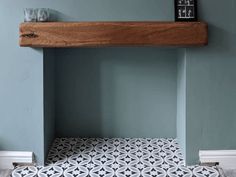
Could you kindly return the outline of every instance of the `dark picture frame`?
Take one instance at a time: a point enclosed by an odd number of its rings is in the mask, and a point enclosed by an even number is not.
[[[196,21],[198,20],[197,15],[198,17],[197,8],[197,0],[174,0],[175,2],[175,21],[183,22],[187,22]]]

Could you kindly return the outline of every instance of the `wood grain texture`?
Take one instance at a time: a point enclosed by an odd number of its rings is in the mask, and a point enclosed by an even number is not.
[[[20,46],[29,47],[48,47],[46,48],[55,47],[95,47],[118,46],[196,46],[207,45],[208,41],[208,31],[207,24],[202,22],[50,22],[46,23],[22,23],[20,26]]]

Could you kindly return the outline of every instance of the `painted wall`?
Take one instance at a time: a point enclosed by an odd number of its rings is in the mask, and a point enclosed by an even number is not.
[[[18,26],[23,18],[23,7],[35,4],[31,1],[22,1],[18,3],[14,3],[17,1],[0,0],[0,19],[1,23],[0,32],[0,104],[0,150],[7,150],[32,151],[36,153],[39,162],[43,162],[43,105],[43,51],[27,48],[20,48],[18,45]]]
[[[57,0],[57,4],[52,1],[44,0],[42,1],[47,1],[47,6],[55,10],[55,13],[59,20],[70,21],[133,21],[145,21],[158,20],[165,21],[174,20],[174,9],[173,0],[148,0],[148,2],[145,0],[118,0],[120,1],[114,0],[96,0],[98,1],[92,0]]]
[[[44,63],[43,67],[44,73],[44,128],[44,151],[45,159],[46,157],[55,137],[55,51],[52,49],[44,49]]]
[[[184,158],[186,158],[186,61],[186,50],[184,49],[180,49],[177,54],[178,58],[177,67],[177,111],[176,124],[177,136],[178,142],[181,148]]]
[[[186,123],[187,127],[186,133],[187,149],[187,162],[190,164],[198,162],[198,149],[236,149],[236,140],[235,136],[236,132],[236,55],[236,1],[234,0],[223,1],[219,0],[199,0],[200,9],[199,10],[200,18],[209,23],[209,46],[202,48],[197,48],[187,49],[186,53],[187,61],[187,113],[186,111],[187,117]]]
[[[61,49],[56,51],[56,118],[56,134],[60,137],[161,137],[176,137],[176,57],[176,50],[171,49],[143,48],[110,48],[100,49]]]

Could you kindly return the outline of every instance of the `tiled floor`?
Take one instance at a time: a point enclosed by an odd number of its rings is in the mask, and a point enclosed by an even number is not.
[[[120,138],[108,139],[92,138],[88,139],[74,138],[60,139],[56,139],[51,150],[50,150],[48,158],[48,163],[46,167],[21,167],[14,170],[12,174],[13,177],[62,177],[60,176],[70,177],[147,177],[218,177],[219,175],[218,171],[214,168],[197,166],[185,167],[183,159],[178,145],[175,139],[118,139]]]

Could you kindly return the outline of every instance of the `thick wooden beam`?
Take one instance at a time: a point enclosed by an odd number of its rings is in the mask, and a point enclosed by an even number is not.
[[[95,47],[118,46],[197,46],[206,45],[208,42],[208,33],[207,24],[202,22],[49,22],[47,23],[22,23],[20,26],[20,46],[29,47]]]

